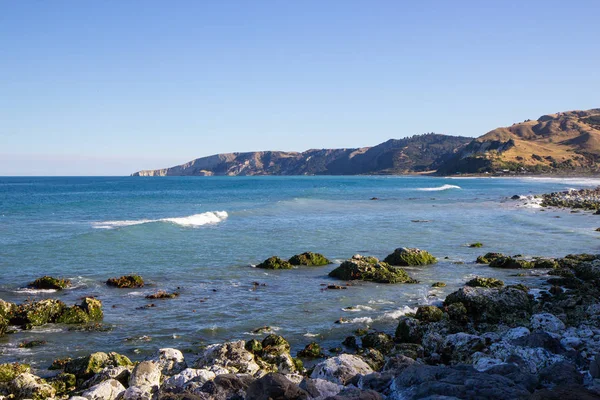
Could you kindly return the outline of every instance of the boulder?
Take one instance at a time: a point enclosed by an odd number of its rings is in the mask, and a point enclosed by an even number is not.
[[[22,373],[13,379],[8,385],[8,389],[15,399],[45,400],[55,396],[56,390],[44,380],[36,376],[29,373]]]
[[[291,374],[297,371],[300,364],[293,359],[290,354],[290,344],[281,336],[273,334],[269,334],[262,342],[262,351],[260,355],[260,359],[270,365],[270,369],[274,372],[279,372],[285,374]]]
[[[533,314],[530,321],[532,329],[536,330],[540,330],[553,333],[559,333],[565,330],[565,325],[562,321],[552,314],[548,313]]]
[[[61,313],[65,307],[65,305],[62,301],[53,299],[47,299],[35,302],[26,302],[20,305],[13,310],[12,315],[9,322],[14,325],[18,325],[26,329],[30,329],[34,326],[41,326],[51,322],[55,322],[57,318]]]
[[[101,301],[94,298],[84,298],[81,304],[70,307],[65,307],[57,318],[55,322],[67,324],[76,324],[87,323],[91,321],[100,321],[103,317],[102,305]]]
[[[295,255],[288,260],[290,264],[298,266],[302,265],[309,266],[321,266],[331,264],[330,260],[329,260],[321,254],[317,253],[310,252],[306,252],[301,254]]]
[[[309,398],[308,393],[302,389],[283,375],[279,373],[270,373],[250,383],[246,391],[246,398],[256,400],[304,400]]]
[[[498,258],[503,257],[505,256],[501,253],[488,252],[485,255],[477,257],[476,262],[480,264],[489,264],[493,261],[497,259]]]
[[[84,392],[81,396],[89,400],[114,400],[118,398],[121,394],[125,392],[125,387],[118,381],[114,379],[110,379],[93,386]]]
[[[158,365],[160,369],[162,374],[166,376],[176,375],[188,367],[184,359],[182,352],[176,349],[172,348],[163,348],[158,350],[157,354],[151,359],[154,363]]]
[[[10,382],[11,381],[21,374],[30,372],[31,369],[29,364],[25,364],[14,362],[16,363],[8,363],[0,364],[0,383]]]
[[[459,333],[447,335],[442,346],[442,355],[446,360],[447,362],[455,364],[458,363],[471,363],[473,353],[479,352],[485,348],[485,340],[479,336],[461,332]]]
[[[44,276],[37,279],[29,284],[28,286],[32,288],[39,289],[50,289],[61,290],[67,288],[71,286],[71,281],[68,279],[62,279],[56,278],[49,276]]]
[[[302,350],[297,353],[298,358],[299,357],[306,358],[324,358],[325,356],[323,353],[319,344],[315,342],[311,342]]]
[[[89,379],[93,375],[100,372],[107,367],[126,367],[134,365],[127,357],[114,352],[109,353],[97,352],[87,356],[81,357],[67,361],[64,366],[65,372],[73,374],[78,378],[85,379]]]
[[[418,307],[415,318],[422,322],[437,322],[443,319],[443,311],[435,306],[427,305],[429,306],[422,306]]]
[[[342,389],[343,391],[344,386],[322,379],[318,379],[304,378],[300,384],[299,387],[308,393],[311,398],[315,400],[323,400],[328,397],[337,395]]]
[[[348,384],[356,375],[365,375],[373,372],[372,368],[363,360],[360,357],[348,354],[342,354],[338,356],[330,358],[320,363],[315,366],[311,375],[311,379],[324,379],[337,384],[344,385]]]
[[[207,368],[213,366],[221,367],[235,373],[245,373],[253,375],[261,369],[255,361],[255,355],[245,349],[245,341],[237,341],[235,342],[229,342],[221,344],[216,344],[208,346],[203,354],[195,363],[195,368]]]
[[[99,372],[95,374],[89,379],[84,382],[80,385],[80,389],[87,389],[100,383],[111,379],[119,381],[122,385],[128,385],[128,383],[131,371],[129,369],[133,367],[117,366],[115,367],[111,366],[103,369]]]
[[[490,262],[489,266],[493,268],[514,269],[528,269],[533,268],[534,264],[530,261],[525,260],[511,257],[507,256],[499,257]]]
[[[466,285],[472,287],[498,288],[504,286],[504,282],[498,279],[493,278],[475,277],[467,282]]]
[[[381,332],[374,332],[368,333],[362,337],[362,348],[371,348],[375,349],[384,354],[386,354],[394,347],[394,343],[393,338],[389,335],[385,333]]]
[[[525,318],[531,313],[532,305],[532,301],[525,291],[510,287],[497,289],[464,287],[446,297],[444,305],[448,306],[455,303],[462,303],[466,309],[468,316],[472,318],[476,321],[494,322],[505,321],[510,317]]]
[[[160,366],[151,361],[143,361],[136,365],[131,374],[128,382],[130,387],[144,388],[148,392],[154,392],[160,386],[161,374]]]
[[[246,398],[246,391],[249,385],[253,382],[253,378],[249,375],[245,374],[222,374],[224,375],[219,375],[213,380],[207,382],[202,386],[201,391],[194,391],[198,394],[205,393],[209,396],[207,399],[216,400],[242,399]]]
[[[189,382],[194,382],[201,387],[205,383],[215,378],[217,374],[207,369],[197,369],[187,368],[181,372],[166,379],[161,386],[161,390],[164,391],[178,393],[183,391]]]
[[[334,396],[329,397],[325,400],[382,400],[383,398],[380,394],[372,390],[363,390],[356,388],[346,388]]]
[[[420,324],[419,320],[415,318],[406,316],[402,316],[398,321],[398,325],[395,332],[395,336],[396,340],[400,342],[413,343],[418,343],[421,341],[423,334],[423,329]]]
[[[275,270],[282,269],[293,269],[292,264],[276,256],[272,256],[256,266],[256,268],[265,269]]]
[[[364,257],[360,255],[355,255],[350,259],[343,262],[340,266],[329,273],[329,277],[345,280],[356,280],[371,281],[381,283],[417,283],[417,281],[409,277],[407,273],[401,268],[392,266],[385,262],[380,262],[376,257]]]
[[[142,277],[138,275],[128,275],[115,278],[111,278],[106,281],[106,285],[120,288],[136,288],[144,286],[144,281]]]
[[[416,248],[396,248],[394,252],[387,256],[383,261],[389,264],[396,266],[412,266],[427,265],[436,263],[437,259],[427,251]]]

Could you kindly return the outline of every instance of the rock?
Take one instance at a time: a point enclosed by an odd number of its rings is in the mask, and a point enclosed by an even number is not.
[[[400,354],[392,357],[387,360],[382,369],[382,371],[386,372],[388,371],[393,372],[397,375],[407,368],[417,362],[412,358]]]
[[[323,400],[328,397],[337,395],[342,389],[343,391],[344,386],[322,379],[318,379],[304,378],[300,384],[299,387],[308,393],[311,398],[315,400]]]
[[[521,259],[505,256],[501,257],[495,259],[489,263],[489,266],[493,268],[516,269],[528,269],[533,268],[534,264],[532,262]]]
[[[382,400],[383,398],[380,394],[372,390],[361,390],[357,388],[346,388],[336,395],[327,398],[326,400]]]
[[[56,390],[44,380],[36,376],[29,373],[22,373],[13,379],[8,385],[9,393],[13,395],[15,399],[45,400],[55,396]]]
[[[308,358],[322,358],[326,356],[322,353],[322,352],[321,348],[318,343],[314,342],[311,342],[302,350],[298,352],[297,356],[299,357]]]
[[[385,363],[385,358],[383,354],[379,350],[372,348],[366,348],[361,351],[360,356],[375,372],[381,369]]]
[[[476,243],[472,243],[468,245],[468,247],[473,248],[479,248],[483,247],[483,244],[480,242],[474,242]]]
[[[287,261],[275,256],[272,256],[256,266],[256,268],[265,269],[275,270],[282,269],[293,269],[292,264],[291,264]]]
[[[446,283],[442,282],[435,282],[430,286],[434,288],[439,288],[447,286],[446,285]]]
[[[71,281],[68,279],[63,279],[55,278],[48,276],[44,276],[37,279],[29,284],[28,286],[32,288],[39,289],[50,289],[61,290],[67,288],[71,286]]]
[[[450,319],[450,320],[455,321],[462,324],[468,322],[467,310],[465,306],[461,302],[457,302],[446,306],[444,308]]]
[[[138,275],[125,275],[127,276],[122,276],[118,278],[111,278],[107,280],[106,285],[121,288],[136,288],[144,286],[144,281],[142,277]]]
[[[420,325],[420,321],[415,318],[406,316],[402,316],[399,320],[395,335],[396,340],[400,342],[415,343],[419,343],[423,335],[423,331]]]
[[[216,377],[215,373],[206,369],[197,369],[187,368],[179,373],[166,379],[161,386],[161,390],[165,391],[178,393],[183,391],[187,384],[192,381],[196,383],[200,386]]]
[[[331,261],[326,258],[322,254],[310,252],[306,252],[301,254],[295,255],[289,259],[289,263],[297,266],[301,265],[310,266],[321,266],[331,264]]]
[[[289,352],[290,350],[290,344],[281,336],[273,334],[269,334],[261,343],[263,349],[260,356],[261,360],[271,365],[274,370],[273,372],[279,372],[285,374],[290,374],[296,372],[300,364],[292,358]]]
[[[600,279],[600,259],[594,259],[593,261],[581,262],[573,267],[574,272],[576,277],[585,281],[589,281],[596,280]]]
[[[447,335],[442,346],[442,354],[448,363],[471,363],[472,361],[471,357],[473,353],[481,351],[485,348],[485,340],[479,336],[461,332],[459,333]]]
[[[395,378],[391,386],[391,398],[400,398],[408,400],[419,399],[442,399],[447,398],[500,400],[513,399],[528,399],[530,395],[529,391],[524,387],[503,376],[477,371],[469,366],[454,366],[450,367],[442,366],[414,365],[404,370],[400,375]]]
[[[144,386],[145,387],[129,386],[123,393],[119,400],[154,400],[156,397],[156,393],[154,393],[150,387]]]
[[[0,383],[5,382],[9,382],[16,378],[19,375],[23,373],[28,373],[31,369],[29,364],[25,364],[14,362],[16,363],[8,363],[0,364]]]
[[[89,379],[80,385],[80,389],[87,389],[100,383],[108,380],[113,379],[118,381],[124,385],[128,385],[128,383],[131,371],[128,367],[120,366],[114,367],[110,366],[105,368],[101,371],[95,374]]]
[[[93,375],[102,371],[106,367],[126,367],[134,365],[127,357],[113,352],[107,354],[102,352],[97,352],[84,357],[80,357],[66,362],[64,368],[65,372],[74,374],[77,378],[88,379]]]
[[[292,382],[283,375],[279,373],[270,373],[256,380],[249,385],[246,391],[247,398],[255,400],[303,400],[309,398],[308,393]]]
[[[589,390],[582,386],[573,386],[569,387],[557,387],[550,389],[542,389],[537,391],[531,396],[530,400],[596,400],[600,399],[599,395]]]
[[[414,248],[396,248],[393,253],[387,256],[383,261],[389,264],[396,266],[411,266],[426,265],[436,263],[437,259],[427,251]]]
[[[236,375],[232,374],[222,374],[224,375],[219,375],[213,380],[207,382],[202,386],[201,391],[210,395],[207,399],[216,400],[242,399],[246,398],[246,391],[248,387],[253,381],[252,376],[245,374],[240,374]]]
[[[81,396],[89,400],[114,400],[126,390],[124,386],[118,381],[114,379],[109,379],[90,388],[84,392]]]
[[[146,299],[156,300],[157,299],[171,299],[175,298],[179,296],[179,293],[177,292],[170,293],[164,290],[160,290],[152,294],[145,296]]]
[[[522,386],[530,392],[534,391],[538,385],[538,380],[536,376],[529,373],[525,371],[522,371],[520,367],[515,364],[511,363],[503,363],[501,364],[495,365],[490,368],[486,370],[486,373],[495,375],[499,375],[508,378],[516,384]]]
[[[589,368],[590,376],[591,374],[592,378],[596,379],[600,378],[600,357],[596,354],[590,363]]]
[[[364,257],[360,255],[355,255],[350,259],[343,262],[340,266],[329,273],[328,276],[344,280],[356,280],[371,281],[381,283],[417,283],[417,281],[409,277],[407,273],[401,268],[392,266],[385,262],[380,262],[376,257]]]
[[[136,365],[131,374],[129,380],[129,387],[125,393],[124,398],[130,400],[138,399],[141,400],[156,392],[160,386],[161,376],[161,371],[160,366],[151,361],[143,361]]]
[[[540,370],[539,375],[540,382],[547,386],[554,386],[563,387],[583,384],[583,377],[579,372],[575,365],[566,361],[560,361]]]
[[[477,321],[497,322],[501,321],[505,321],[513,317],[524,318],[530,314],[532,307],[532,301],[526,292],[515,288],[510,287],[498,289],[464,287],[446,297],[444,304],[447,306],[456,303],[462,303],[465,307],[469,316]]]
[[[504,342],[491,344],[488,352],[491,357],[499,359],[507,363],[516,358],[521,362],[526,371],[532,374],[537,374],[539,370],[540,370],[555,363],[565,360],[562,356],[554,354],[548,350],[540,347],[531,347],[511,344]]]
[[[64,309],[65,305],[62,301],[51,299],[47,299],[36,302],[26,302],[20,305],[14,310],[10,319],[10,323],[14,325],[18,325],[26,329],[30,329],[34,326],[41,326],[55,321],[56,319]]]
[[[443,311],[437,307],[429,305],[427,306],[422,306],[418,307],[415,318],[422,322],[437,322],[443,319]]]
[[[370,366],[358,356],[346,354],[342,354],[338,356],[330,358],[320,363],[315,366],[311,375],[311,379],[324,379],[337,384],[346,385],[357,375],[365,375],[373,372]]]
[[[490,252],[482,256],[477,257],[477,258],[476,262],[480,264],[489,264],[493,261],[504,256],[502,253],[498,253]]]
[[[395,346],[391,353],[398,356],[400,355],[408,357],[414,360],[424,357],[424,348],[422,345],[414,343],[400,343],[395,345]]]
[[[369,333],[362,337],[362,346],[365,348],[372,348],[377,350],[386,355],[394,346],[393,338],[389,335],[385,333],[381,332],[373,332]]]
[[[77,382],[75,375],[66,373],[59,373],[61,374],[52,377],[48,379],[49,383],[56,391],[56,396],[61,397],[72,391],[76,388]]]
[[[187,368],[187,365],[184,359],[182,352],[176,349],[172,348],[163,348],[158,350],[158,352],[151,360],[157,365],[158,365],[163,375],[170,376],[177,374]]]
[[[531,332],[527,328],[523,327],[518,327],[510,329],[502,336],[503,340],[509,341],[520,338],[529,336]]]
[[[359,347],[355,336],[347,336],[342,343],[342,345],[350,349],[358,349]]]
[[[528,335],[512,340],[511,343],[512,344],[525,347],[538,347],[549,351],[555,354],[561,354],[565,352],[561,345],[559,340],[547,332],[537,331]]]
[[[207,368],[213,366],[218,366],[235,373],[245,373],[253,375],[261,368],[255,361],[254,355],[245,349],[245,341],[237,341],[235,342],[229,342],[221,344],[216,344],[208,346],[202,356],[195,363],[195,368]]]
[[[532,329],[537,330],[542,330],[547,332],[558,333],[564,331],[565,325],[562,321],[552,314],[548,313],[533,314],[530,320]]]
[[[558,262],[553,259],[543,258],[537,258],[533,260],[533,268],[540,269],[552,269],[559,268],[559,266]]]
[[[504,286],[504,282],[498,279],[493,278],[475,277],[467,282],[466,285],[472,287],[498,288]]]
[[[93,298],[84,298],[81,304],[63,308],[60,314],[54,322],[68,324],[76,324],[87,323],[91,321],[100,321],[103,317],[102,305],[101,301]]]

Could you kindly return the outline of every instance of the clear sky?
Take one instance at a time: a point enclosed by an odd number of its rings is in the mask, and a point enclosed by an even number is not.
[[[0,0],[0,175],[126,175],[138,170],[171,166],[214,153],[262,150],[305,150],[311,148],[360,147],[424,132],[478,136],[496,127],[553,112],[600,107],[600,1],[510,1],[299,0],[295,1],[199,0],[127,0],[84,1]]]

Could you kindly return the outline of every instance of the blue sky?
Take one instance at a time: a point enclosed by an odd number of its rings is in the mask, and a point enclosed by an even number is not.
[[[496,127],[553,112],[600,107],[600,1],[357,1],[349,0],[309,1],[174,1],[130,0],[82,1],[0,0],[0,175],[125,175],[137,170],[170,166],[215,153],[260,150],[305,150],[310,148],[371,146],[386,140],[427,132],[478,136]]]

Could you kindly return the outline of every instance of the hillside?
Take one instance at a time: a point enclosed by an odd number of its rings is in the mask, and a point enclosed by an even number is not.
[[[434,170],[448,161],[462,148],[473,139],[469,138],[441,135],[431,133],[398,140],[392,139],[373,147],[346,149],[312,149],[301,153],[295,152],[267,151],[239,153],[228,153],[199,158],[182,165],[156,170],[147,170],[136,172],[132,176],[200,176],[223,175],[233,176],[238,175],[347,175],[370,174],[404,174]]]
[[[504,171],[527,173],[582,172],[598,172],[600,168],[600,108],[586,111],[571,111],[545,115],[536,120],[527,120],[509,127],[497,128],[474,140],[438,169],[439,174],[499,172]]]

